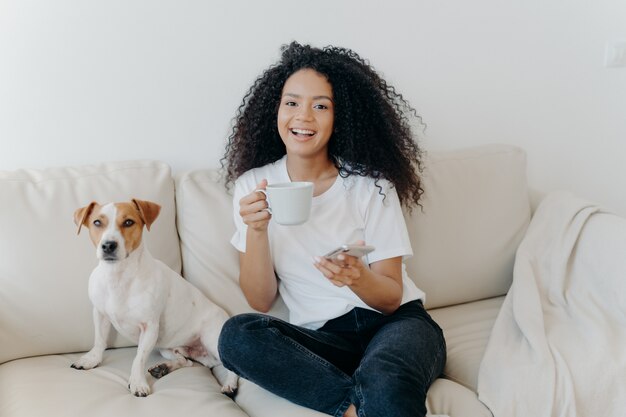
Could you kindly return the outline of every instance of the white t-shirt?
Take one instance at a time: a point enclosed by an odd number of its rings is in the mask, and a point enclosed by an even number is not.
[[[268,232],[271,255],[279,281],[279,291],[290,313],[289,321],[293,324],[313,329],[321,328],[326,321],[341,316],[356,307],[371,309],[348,286],[338,287],[334,285],[315,268],[313,256],[321,256],[342,244],[363,240],[369,245],[373,245],[376,249],[366,256],[365,263],[370,263],[398,256],[407,257],[412,256],[412,250],[397,193],[387,180],[378,180],[384,191],[384,197],[372,178],[354,175],[346,178],[338,176],[335,182],[327,191],[313,199],[310,218],[303,225],[285,226],[269,221]],[[239,213],[239,200],[254,190],[258,183],[265,178],[269,184],[290,181],[285,156],[274,163],[247,171],[236,180],[233,203],[236,230],[230,242],[241,252],[246,252],[246,227]],[[407,275],[403,263],[403,293],[402,304],[417,299],[424,299],[424,294]]]

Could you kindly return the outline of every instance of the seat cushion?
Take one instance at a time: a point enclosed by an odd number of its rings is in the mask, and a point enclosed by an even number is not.
[[[443,330],[447,345],[447,360],[444,372],[445,377],[461,384],[476,392],[478,373],[479,369],[491,331],[505,297],[496,297],[489,299],[443,308],[428,310],[430,314]]]
[[[136,347],[106,350],[102,365],[91,370],[76,370],[69,367],[80,355],[76,354],[52,355],[16,360],[0,365],[0,416],[23,417],[43,416],[50,417],[86,417],[139,416],[162,417],[182,416],[191,417],[221,416],[226,417],[243,417],[247,415],[231,399],[220,392],[220,385],[209,369],[197,364],[192,367],[179,369],[157,380],[148,375],[148,380],[153,392],[145,398],[133,397],[127,386],[132,362],[136,353]],[[154,352],[148,359],[146,368],[164,360]]]
[[[153,393],[144,398],[134,397],[127,388],[129,375],[136,348],[107,349],[102,365],[94,369],[78,371],[69,367],[81,354],[50,355],[16,360],[0,365],[0,416],[23,417],[41,416],[52,417],[85,417],[137,416],[168,417],[182,415],[188,417],[218,416],[223,417],[321,417],[325,414],[299,406],[275,395],[244,379],[240,379],[239,391],[234,401],[220,393],[220,385],[210,370],[197,364],[189,368],[182,368],[157,380],[147,375]],[[478,400],[475,393],[452,381],[439,378],[428,392],[427,406],[430,413],[460,417],[489,417],[490,413]],[[146,368],[164,360],[154,351],[147,360]],[[218,378],[224,378],[226,373],[222,365],[213,369]]]
[[[328,415],[326,414],[300,406],[276,395],[245,379],[240,379],[240,391],[235,399],[237,403],[250,417],[323,417]]]
[[[164,163],[153,161],[130,161],[87,166],[34,170],[0,171],[0,267],[0,362],[28,356],[89,350],[93,344],[92,309],[87,290],[90,273],[97,263],[94,247],[85,228],[78,237],[73,218],[74,211],[95,200],[101,203],[116,201],[127,201],[133,198],[154,201],[163,207],[150,232],[144,232],[145,241],[152,254],[176,270],[181,270],[180,248],[175,225],[174,185],[169,167]],[[110,341],[112,346],[128,346],[130,342],[118,337]]]
[[[476,392],[451,380],[439,378],[431,386],[428,392],[426,402],[428,412],[427,416],[480,417],[493,417],[488,409],[478,398]],[[327,415],[313,410],[301,407],[271,393],[247,380],[240,380],[240,391],[236,399],[237,404],[248,414],[252,417],[321,417]]]
[[[477,393],[453,381],[443,378],[438,378],[431,386],[428,392],[426,403],[428,411],[427,417],[431,416],[468,417],[494,417],[490,411],[478,398]]]

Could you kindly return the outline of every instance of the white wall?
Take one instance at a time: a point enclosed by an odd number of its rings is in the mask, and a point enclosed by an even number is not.
[[[365,57],[418,108],[428,127],[420,143],[428,150],[448,149],[494,142],[514,143],[528,150],[530,185],[545,191],[564,187],[626,214],[626,68],[604,68],[605,43],[626,39],[626,0],[558,0],[392,1],[194,0],[0,0],[0,169],[93,163],[106,160],[153,158],[165,160],[177,171],[217,165],[236,109],[253,79],[279,57],[279,46],[294,39],[319,46],[330,44],[350,47]]]

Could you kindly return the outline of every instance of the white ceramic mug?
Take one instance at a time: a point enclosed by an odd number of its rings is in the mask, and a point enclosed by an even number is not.
[[[267,196],[269,211],[272,215],[273,220],[282,225],[298,225],[307,221],[310,215],[313,192],[313,182],[287,182],[268,185],[265,190],[255,190],[263,193]]]

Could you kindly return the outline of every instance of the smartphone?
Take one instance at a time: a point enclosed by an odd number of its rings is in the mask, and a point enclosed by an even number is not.
[[[361,257],[373,251],[374,251],[375,247],[370,245],[358,245],[344,244],[339,247],[331,251],[324,255],[324,257],[331,260],[336,259],[337,255],[344,254],[357,257]]]

